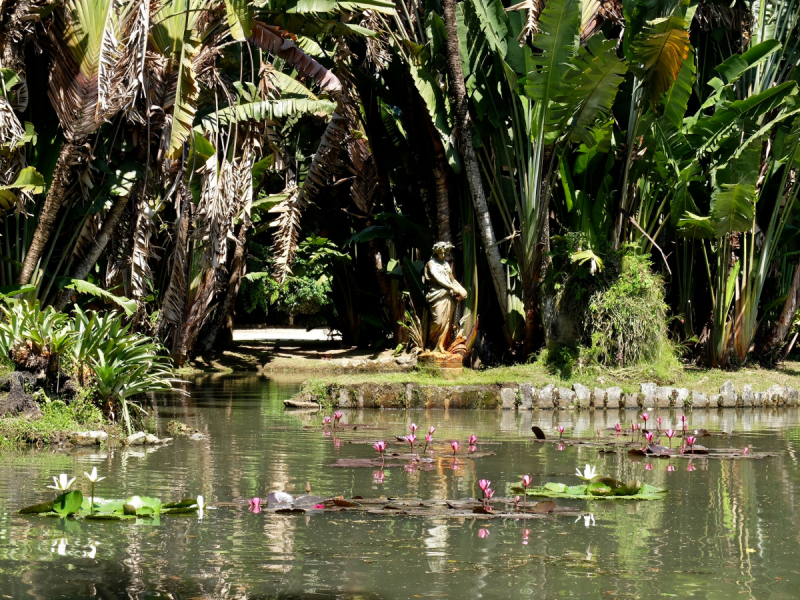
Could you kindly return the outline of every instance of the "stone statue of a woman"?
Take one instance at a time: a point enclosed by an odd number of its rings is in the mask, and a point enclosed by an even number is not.
[[[435,352],[446,353],[444,346],[450,332],[457,302],[466,298],[467,292],[454,278],[450,267],[445,258],[447,251],[453,248],[452,244],[445,242],[437,242],[433,247],[432,257],[425,266],[423,278],[427,291],[426,298],[430,306],[431,314],[429,329],[429,341]]]

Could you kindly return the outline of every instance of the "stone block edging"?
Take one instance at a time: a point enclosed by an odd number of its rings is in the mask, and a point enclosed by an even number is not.
[[[717,408],[796,407],[800,398],[800,391],[790,386],[774,385],[764,391],[754,391],[752,385],[745,385],[739,393],[729,379],[721,386],[719,394],[708,395],[694,390],[657,385],[649,382],[642,383],[639,392],[625,393],[618,387],[591,389],[577,382],[571,387],[561,387],[551,384],[538,389],[527,383],[443,386],[412,383],[385,383],[371,382],[341,385],[330,384],[313,392],[305,391],[296,397],[339,408],[416,409],[414,408],[529,410],[604,410],[609,409],[650,410],[674,408],[683,410]]]

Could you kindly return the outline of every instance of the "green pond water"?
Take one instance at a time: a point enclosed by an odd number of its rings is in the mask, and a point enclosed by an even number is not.
[[[583,435],[632,417],[632,413],[471,411],[345,411],[344,421],[386,428],[326,437],[319,427],[321,414],[285,411],[281,401],[298,389],[296,382],[234,376],[198,379],[188,386],[189,395],[158,398],[155,419],[161,435],[169,420],[177,418],[208,435],[205,440],[176,439],[172,445],[156,449],[130,448],[16,451],[0,453],[0,596],[8,598],[430,598],[648,598],[800,598],[800,417],[796,409],[694,412],[691,426],[735,433],[729,437],[703,437],[703,445],[777,452],[778,456],[761,460],[694,459],[692,472],[686,459],[674,459],[675,472],[667,472],[668,461],[633,459],[624,454],[598,455],[597,450],[531,442],[530,425],[537,424],[550,435],[559,423],[566,427],[565,437]],[[479,496],[478,479],[489,478],[498,496],[507,496],[525,472],[533,475],[535,486],[551,481],[578,484],[575,468],[588,462],[615,478],[636,478],[670,490],[665,500],[648,502],[557,501],[592,513],[584,517],[559,517],[530,521],[461,519],[346,513],[276,514],[248,512],[247,504],[204,511],[204,516],[162,517],[159,525],[51,519],[16,515],[19,508],[51,498],[45,487],[62,471],[76,476],[95,467],[108,478],[99,484],[98,495],[117,498],[136,494],[156,496],[166,501],[202,494],[212,503],[267,495],[277,489],[300,495],[309,481],[314,494],[373,497],[388,496],[459,499]],[[497,453],[477,460],[463,455],[456,470],[449,460],[436,461],[429,470],[387,469],[382,484],[370,468],[339,469],[326,466],[341,458],[375,457],[371,445],[348,443],[352,439],[389,439],[406,433],[414,420],[422,433],[432,424],[440,441],[479,436],[478,449]],[[77,484],[88,494],[88,486],[81,476]],[[660,414],[670,424],[676,415]]]

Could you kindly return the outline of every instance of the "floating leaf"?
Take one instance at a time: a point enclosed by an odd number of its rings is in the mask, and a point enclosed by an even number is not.
[[[79,513],[83,502],[83,495],[79,490],[75,490],[58,496],[52,504],[53,505],[53,509],[59,516],[64,517],[70,515]]]
[[[565,493],[567,489],[566,485],[562,483],[558,483],[550,482],[544,486],[547,490],[558,493]]]
[[[52,500],[51,502],[47,502],[29,506],[20,510],[18,514],[39,514],[46,513],[54,511],[53,504]]]
[[[534,514],[547,514],[551,513],[555,510],[557,506],[555,502],[551,501],[543,501],[537,503],[533,508]]]

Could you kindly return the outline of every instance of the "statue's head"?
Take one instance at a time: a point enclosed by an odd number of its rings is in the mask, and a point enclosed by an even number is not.
[[[432,252],[433,255],[436,256],[444,257],[448,251],[454,248],[453,244],[446,242],[438,242],[433,245]]]

